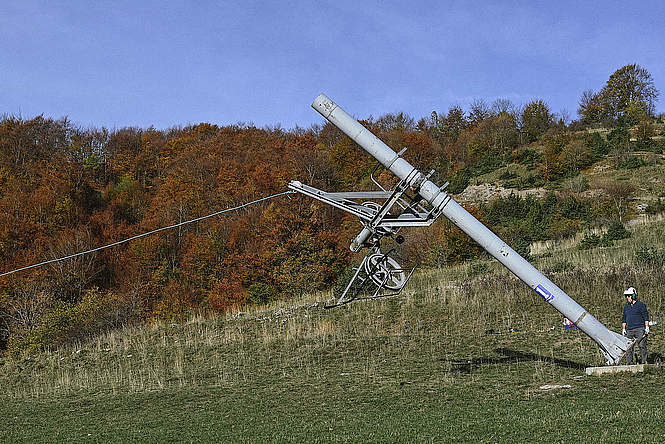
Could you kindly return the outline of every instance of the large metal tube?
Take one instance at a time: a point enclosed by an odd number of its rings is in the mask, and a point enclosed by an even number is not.
[[[321,94],[314,100],[312,107],[325,118],[336,126],[399,178],[406,181],[428,202],[484,248],[490,254],[505,266],[547,302],[569,319],[597,343],[609,364],[617,364],[631,345],[632,341],[608,329],[562,290],[516,252],[435,184],[427,179],[404,159],[398,156],[395,152],[325,95]]]

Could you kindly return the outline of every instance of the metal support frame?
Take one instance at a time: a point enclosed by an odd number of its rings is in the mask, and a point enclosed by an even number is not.
[[[324,305],[324,308],[328,309],[342,306],[357,300],[368,300],[396,296],[400,294],[414,273],[416,266],[411,269],[405,279],[397,289],[388,292],[384,292],[391,272],[404,273],[408,270],[400,268],[385,271],[385,276],[379,284],[371,278],[380,271],[381,264],[389,259],[394,249],[389,250],[387,253],[377,253],[378,248],[371,250],[363,259],[359,265],[354,268],[354,274],[335,304]],[[363,293],[368,282],[372,283],[377,287],[370,297],[358,297]],[[377,254],[381,254],[382,258],[375,264],[368,266],[371,257]],[[360,284],[353,289],[353,284],[358,280]]]
[[[414,198],[411,203],[403,197],[410,186],[403,180],[398,183],[393,190],[349,192],[327,192],[297,181],[292,181],[288,184],[288,188],[347,212],[359,218],[365,227],[373,231],[382,230],[390,232],[403,227],[428,227],[441,215],[441,211],[434,208],[428,211]],[[383,200],[378,209],[372,206],[366,205],[367,202],[357,202],[369,200]],[[400,208],[400,212],[395,214],[390,211],[396,207]]]
[[[335,304],[327,305],[326,308],[339,307],[355,300],[370,299],[399,295],[410,279],[416,267],[412,268],[406,275],[407,270],[400,267],[390,255],[395,252],[393,248],[385,254],[380,251],[380,242],[382,237],[396,235],[402,227],[430,226],[442,213],[434,209],[428,210],[422,205],[418,195],[411,196],[407,193],[410,187],[409,180],[402,180],[391,190],[386,190],[372,176],[381,165],[379,163],[371,173],[371,178],[381,191],[341,192],[326,192],[297,181],[290,181],[288,188],[347,212],[359,218],[364,228],[351,244],[352,251],[356,252],[363,248],[371,248],[356,269],[354,274]],[[377,287],[369,297],[359,297],[360,293],[365,291],[369,282]],[[396,285],[390,285],[389,280],[393,278],[396,272],[407,277]],[[370,263],[377,255],[381,255],[380,259]],[[360,282],[359,286],[354,287],[355,282]],[[393,161],[399,159],[398,154]]]

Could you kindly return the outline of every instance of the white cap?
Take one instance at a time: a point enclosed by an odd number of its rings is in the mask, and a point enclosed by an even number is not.
[[[636,292],[635,288],[631,287],[629,287],[624,291],[624,295],[628,296],[628,295],[632,296],[636,294]]]

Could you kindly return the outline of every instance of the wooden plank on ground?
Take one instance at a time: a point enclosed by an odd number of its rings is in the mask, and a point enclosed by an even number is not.
[[[586,368],[586,375],[594,375],[596,376],[606,374],[611,374],[621,372],[629,372],[636,373],[643,372],[648,365],[649,364],[638,364],[634,365],[622,365],[612,366],[594,367],[590,367]]]

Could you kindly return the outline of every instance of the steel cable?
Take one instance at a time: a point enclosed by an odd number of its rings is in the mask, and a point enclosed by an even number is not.
[[[294,191],[290,191],[281,192],[252,201],[243,204],[235,207],[229,208],[212,213],[208,215],[163,227],[137,235],[112,243],[70,255],[37,263],[0,274],[1,277],[29,269],[69,259],[91,253],[119,245],[133,240],[153,234],[158,232],[175,228],[188,224],[196,222],[222,214],[227,212],[239,210],[245,207],[284,195],[295,193]]]

